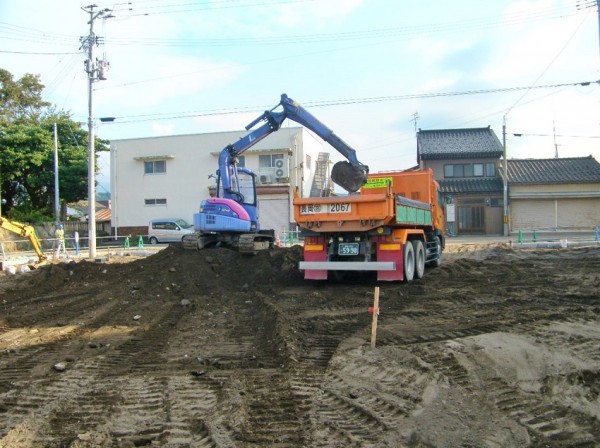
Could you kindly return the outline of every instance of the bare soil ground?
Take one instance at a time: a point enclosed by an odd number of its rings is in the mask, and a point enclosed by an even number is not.
[[[301,248],[277,249],[247,258],[225,248],[196,252],[172,246],[148,258],[127,257],[108,263],[56,263],[16,277],[0,274],[0,447],[568,447],[600,447],[600,248],[589,248],[521,251],[499,246],[450,246],[441,268],[428,269],[424,278],[411,284],[377,283],[373,277],[356,275],[343,283],[306,283],[297,269]],[[370,349],[372,303],[375,285],[380,287],[380,308],[377,347]]]

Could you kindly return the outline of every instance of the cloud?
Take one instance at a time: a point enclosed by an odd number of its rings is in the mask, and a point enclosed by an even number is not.
[[[173,135],[174,131],[175,125],[171,124],[165,124],[159,123],[155,122],[157,123],[152,123],[152,131],[153,129],[152,135],[156,137],[157,136]]]
[[[293,27],[308,22],[319,27],[325,27],[333,21],[339,22],[343,21],[346,16],[354,12],[364,3],[364,0],[327,0],[319,2],[293,3],[278,5],[274,10],[274,22],[286,27]]]
[[[151,55],[147,53],[128,55],[122,52],[111,58],[111,82],[101,88],[106,101],[126,102],[134,100],[136,108],[155,107],[166,101],[171,102],[196,94],[213,89],[222,88],[240,76],[244,71],[243,67],[226,61],[220,62],[197,57],[173,55],[157,52]]]

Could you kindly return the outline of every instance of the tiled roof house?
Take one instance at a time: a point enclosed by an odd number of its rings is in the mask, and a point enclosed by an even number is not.
[[[475,233],[494,234],[508,230],[513,233],[519,230],[566,230],[591,229],[600,224],[600,164],[593,157],[507,160],[508,206],[509,226],[506,230],[503,223],[504,195],[502,172],[503,147],[493,130],[488,128],[419,130],[417,137],[417,151],[420,168],[432,168],[442,193],[446,200],[448,227],[453,234]]]
[[[503,152],[502,145],[490,126],[482,128],[427,130],[419,130],[417,137],[417,157],[421,168],[431,168],[439,184],[441,192],[450,206],[447,211],[448,226],[450,233],[474,233],[495,234],[502,233],[503,181],[499,174]]]
[[[532,185],[549,184],[584,184],[588,183],[595,184],[600,181],[600,163],[591,156],[586,157],[572,158],[536,159],[508,159],[508,180],[511,185],[526,184]]]
[[[419,130],[417,151],[419,160],[481,158],[498,158],[502,156],[503,152],[503,147],[493,131],[489,126],[484,128],[429,130]]]
[[[575,158],[529,159],[508,160],[508,177],[511,225],[512,232],[522,229],[547,230],[591,230],[596,225],[600,225],[600,163],[591,156]]]

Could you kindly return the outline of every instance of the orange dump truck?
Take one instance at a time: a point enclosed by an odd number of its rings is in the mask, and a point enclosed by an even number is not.
[[[349,271],[376,271],[378,281],[408,281],[424,276],[425,265],[440,266],[444,246],[445,225],[442,206],[438,198],[439,187],[430,169],[418,171],[386,172],[370,174],[367,181],[357,194],[329,197],[301,198],[296,190],[293,204],[295,220],[304,237],[304,259],[298,267],[304,271],[305,279],[326,280],[330,271],[337,273]]]

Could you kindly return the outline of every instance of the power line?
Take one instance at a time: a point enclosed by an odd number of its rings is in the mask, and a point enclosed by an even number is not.
[[[331,42],[349,40],[355,40],[410,37],[422,34],[438,34],[457,31],[463,31],[467,28],[488,28],[492,26],[518,25],[538,20],[555,19],[582,13],[572,8],[561,8],[563,9],[544,10],[531,14],[513,14],[506,17],[477,18],[458,22],[449,22],[429,23],[421,25],[374,29],[358,30],[339,33],[326,33],[256,37],[249,36],[229,38],[165,39],[123,37],[111,39],[110,44],[122,45],[178,47],[193,46],[250,46],[300,44]],[[0,35],[6,39],[21,40],[46,44],[53,41],[67,45],[72,43],[76,37],[63,34],[51,33],[32,28],[28,28],[0,21]],[[248,3],[229,7],[243,7],[260,5],[265,3]],[[311,1],[316,0],[291,0],[283,4]],[[18,36],[7,35],[3,28],[8,28],[8,32]],[[189,12],[181,10],[172,12]],[[177,6],[182,4],[176,4],[169,7]],[[210,8],[217,8],[213,4]],[[282,4],[279,0],[278,5]]]
[[[535,80],[530,89],[527,89],[519,99],[506,111],[505,116],[522,100],[544,75],[555,62],[558,58],[564,51],[580,29],[584,23],[587,18],[587,14],[573,32],[569,38],[542,72]]]
[[[317,0],[274,0],[270,1],[261,1],[257,2],[233,5],[223,5],[224,1],[217,4],[211,2],[207,2],[199,5],[198,2],[174,4],[170,5],[164,3],[160,5],[147,7],[148,11],[143,13],[143,9],[137,12],[133,5],[131,7],[122,9],[117,8],[113,11],[117,12],[130,11],[129,17],[170,14],[183,13],[187,13],[195,11],[216,10],[223,9],[242,8],[255,6],[282,5],[300,3],[314,2]],[[168,8],[176,8],[178,7],[184,7],[185,9],[170,9]],[[122,13],[121,16],[126,16]]]
[[[544,89],[561,88],[569,86],[588,86],[594,83],[600,84],[600,80],[595,81],[591,81],[534,86],[512,87],[492,89],[485,89],[451,92],[426,93],[418,94],[393,95],[377,97],[356,98],[322,101],[303,102],[303,106],[307,106],[312,108],[384,102],[434,98],[510,92],[534,89]],[[126,123],[152,121],[158,119],[169,119],[169,120],[195,117],[229,115],[268,109],[273,106],[250,106],[230,109],[217,109],[202,111],[176,112],[161,114],[150,114],[130,116],[115,117],[121,123]]]
[[[525,133],[513,133],[513,136],[519,137],[524,136],[530,136],[551,137],[576,138],[594,139],[599,138],[600,138],[600,136],[579,135],[575,135],[553,134],[547,134]]]
[[[70,55],[79,54],[79,52],[34,52],[18,51],[0,50],[0,53],[13,54],[34,55],[44,55],[48,56],[65,55]]]

